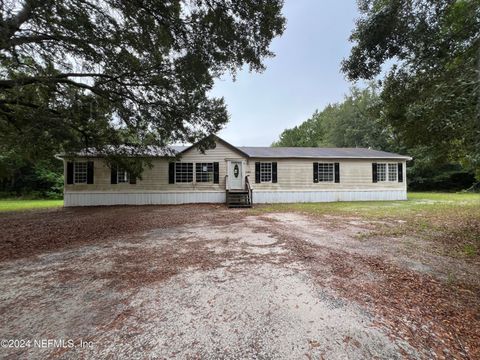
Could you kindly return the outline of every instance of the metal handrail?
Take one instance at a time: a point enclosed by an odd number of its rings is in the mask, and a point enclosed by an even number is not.
[[[245,178],[245,187],[248,192],[250,201],[250,204],[253,204],[253,191],[250,184],[249,179],[249,175],[246,175]]]

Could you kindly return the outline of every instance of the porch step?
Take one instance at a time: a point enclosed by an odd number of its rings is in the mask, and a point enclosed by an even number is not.
[[[249,192],[247,191],[240,190],[236,190],[234,191],[227,191],[226,194],[227,206],[230,208],[248,208],[252,207],[252,203]]]

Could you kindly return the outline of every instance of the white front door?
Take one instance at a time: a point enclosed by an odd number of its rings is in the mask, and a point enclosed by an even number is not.
[[[233,190],[243,189],[243,180],[242,173],[243,175],[242,166],[242,161],[230,161],[229,166],[229,175],[228,173],[229,188]]]

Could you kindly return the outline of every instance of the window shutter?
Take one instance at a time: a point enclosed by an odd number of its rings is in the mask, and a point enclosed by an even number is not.
[[[277,162],[272,162],[272,183],[277,183]]]
[[[214,162],[213,165],[213,180],[214,184],[219,184],[219,162]]]
[[[112,165],[111,168],[111,184],[117,184],[117,167],[116,165]]]
[[[318,183],[319,182],[318,177],[318,162],[314,162],[313,165],[313,181],[314,183]]]
[[[377,163],[372,163],[372,179],[373,183],[376,183],[377,181]]]
[[[255,183],[260,183],[260,162],[255,162]]]
[[[93,184],[94,182],[94,162],[92,161],[88,161],[87,164],[87,184]]]
[[[335,183],[340,183],[340,170],[339,163],[335,163],[334,165],[335,173]]]
[[[398,165],[398,182],[403,182],[403,163],[399,162]]]
[[[73,162],[69,161],[68,163],[67,161],[67,184],[73,184],[73,170],[74,166]]]
[[[136,176],[131,174],[130,175],[130,184],[136,184],[137,182]]]
[[[168,173],[169,179],[169,184],[174,184],[175,182],[175,164],[174,162],[170,162],[169,165],[169,175]]]

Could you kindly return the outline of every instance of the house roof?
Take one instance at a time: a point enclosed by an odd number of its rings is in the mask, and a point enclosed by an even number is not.
[[[262,158],[361,158],[384,159],[401,159],[410,160],[410,157],[394,153],[364,148],[332,148],[310,147],[239,147],[239,149],[246,153],[249,157]]]
[[[332,148],[310,147],[255,147],[241,146],[237,147],[232,145],[219,137],[215,135],[210,135],[217,141],[222,143],[233,150],[247,157],[254,158],[337,158],[357,158],[380,159],[394,159],[411,160],[411,157],[393,153],[363,148]],[[183,150],[178,147],[179,153],[184,153],[198,144],[194,144],[183,149]]]
[[[97,149],[93,148],[87,148],[82,150],[75,153],[76,156],[85,157],[100,157],[104,156],[108,154],[114,154],[127,156],[131,156],[134,154],[140,156],[154,157],[173,156],[183,152],[190,147],[186,146],[179,146],[173,145],[171,146],[163,147],[149,146],[139,151],[131,146],[107,147],[105,151],[101,151]],[[69,154],[60,154],[59,157],[62,158],[67,156]]]
[[[211,135],[216,141],[221,143],[242,155],[248,158],[319,158],[346,159],[384,159],[411,160],[411,157],[389,152],[363,148],[333,148],[311,147],[251,147],[245,146],[237,147],[232,145],[215,135]],[[174,145],[163,148],[152,146],[147,147],[141,154],[135,154],[141,156],[157,157],[181,155],[191,149],[196,148],[199,143],[187,146],[178,146]],[[77,153],[76,156],[91,157],[103,156],[106,154],[93,149],[86,149]],[[123,146],[112,151],[127,156],[135,153],[134,148],[127,146]],[[63,154],[58,157],[64,157],[67,155]]]

